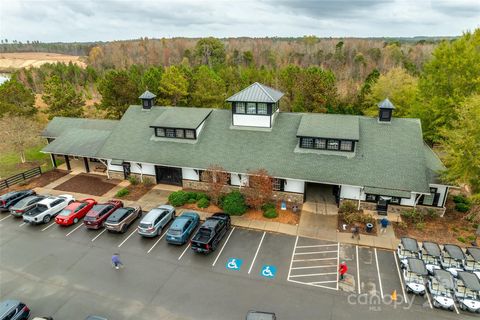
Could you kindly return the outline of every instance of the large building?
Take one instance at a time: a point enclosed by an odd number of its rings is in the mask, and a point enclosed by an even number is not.
[[[187,188],[202,189],[201,172],[213,165],[221,165],[230,175],[229,184],[233,187],[248,186],[248,171],[265,168],[274,179],[275,197],[297,203],[307,201],[309,196],[327,190],[337,203],[347,200],[354,200],[360,207],[382,211],[397,211],[405,206],[443,211],[449,187],[438,180],[438,172],[445,169],[435,153],[423,142],[421,123],[416,119],[394,117],[394,105],[387,99],[380,103],[378,117],[328,114],[294,113],[280,112],[279,103],[283,93],[259,83],[254,83],[226,100],[231,103],[231,110],[155,106],[155,96],[148,91],[140,96],[142,105],[131,105],[120,120],[101,120],[55,117],[41,134],[50,142],[42,151],[51,154],[54,165],[56,157],[63,156],[69,168],[71,161],[82,161],[86,172],[104,165],[109,177],[126,178],[132,174],[153,179],[156,183],[178,185]]]

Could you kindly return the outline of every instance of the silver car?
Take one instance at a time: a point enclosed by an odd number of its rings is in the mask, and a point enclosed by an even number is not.
[[[16,217],[21,217],[25,212],[34,207],[36,203],[46,198],[44,197],[46,196],[37,195],[33,195],[25,198],[21,200],[11,207],[9,209],[11,214]]]
[[[142,219],[139,224],[138,229],[138,233],[143,236],[148,237],[153,237],[157,236],[161,233],[163,229],[169,222],[175,218],[175,207],[168,205],[163,205],[149,211]]]

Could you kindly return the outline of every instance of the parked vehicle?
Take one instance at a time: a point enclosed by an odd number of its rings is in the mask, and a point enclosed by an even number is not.
[[[24,198],[19,201],[9,209],[11,214],[16,217],[21,217],[25,212],[29,210],[35,206],[35,204],[44,199],[45,199],[45,196],[37,195],[32,195]]]
[[[452,244],[445,244],[442,253],[441,260],[441,264],[442,268],[448,271],[456,278],[458,271],[463,271],[463,266],[466,258],[464,253],[460,247],[456,245]]]
[[[27,320],[30,314],[30,310],[25,304],[18,300],[8,299],[0,302],[0,320]]]
[[[456,281],[455,296],[459,304],[460,309],[472,312],[480,313],[480,282],[478,277],[474,274],[469,272],[463,271],[459,271]]]
[[[446,309],[453,311],[455,307],[454,306],[454,292],[455,288],[453,279],[451,274],[447,271],[440,269],[434,269],[433,274],[430,278],[428,282],[428,289],[431,294],[433,302],[433,306],[437,308],[441,308]]]
[[[125,207],[116,209],[107,219],[105,223],[105,226],[109,232],[116,232],[125,233],[130,225],[137,219],[141,217],[142,213],[141,206],[135,207]]]
[[[191,247],[193,251],[206,254],[216,250],[217,246],[226,234],[230,228],[231,224],[230,216],[224,213],[216,213],[212,216],[207,218],[205,222],[201,226],[198,230],[193,237],[191,241]]]
[[[268,312],[256,311],[250,310],[252,311],[248,311],[246,318],[246,320],[275,320],[277,319],[275,314],[273,313]]]
[[[93,199],[89,198],[73,202],[66,207],[56,216],[55,221],[58,225],[69,226],[77,223],[80,219],[84,218],[87,213],[97,202]]]
[[[47,223],[54,217],[62,210],[71,203],[75,200],[73,196],[68,194],[57,196],[51,196],[44,199],[40,201],[33,207],[29,210],[23,214],[23,222],[34,224]]]
[[[117,209],[123,207],[123,202],[118,200],[110,200],[105,203],[97,204],[92,207],[87,213],[84,218],[84,223],[87,228],[92,229],[98,229],[104,226],[106,219]]]
[[[437,243],[425,241],[422,245],[421,257],[424,262],[429,273],[429,274],[433,275],[434,274],[434,270],[441,269],[441,251],[440,247]]]
[[[415,239],[407,237],[402,237],[397,249],[397,254],[401,263],[401,268],[405,268],[407,263],[407,259],[410,257],[415,258],[420,258],[420,250],[418,244],[418,243]]]
[[[168,230],[166,236],[166,241],[171,244],[177,244],[182,245],[186,243],[198,225],[200,220],[200,216],[195,212],[185,212],[178,216],[174,221]]]
[[[473,272],[475,274],[480,278],[480,248],[476,247],[470,247],[466,249],[466,261],[465,259],[464,269],[467,271]]]
[[[163,229],[169,222],[175,218],[175,214],[176,212],[174,207],[169,205],[163,205],[149,211],[142,219],[139,224],[138,229],[139,234],[145,237],[153,237],[157,236],[161,233]]]
[[[405,266],[404,272],[404,277],[406,289],[407,292],[410,292],[415,294],[424,295],[426,286],[425,287],[426,280],[425,278],[428,274],[428,272],[423,261],[421,259],[409,257]]]
[[[4,211],[8,211],[10,207],[14,205],[21,200],[26,197],[37,194],[32,190],[22,190],[20,191],[15,191],[9,192],[0,196],[0,212]]]

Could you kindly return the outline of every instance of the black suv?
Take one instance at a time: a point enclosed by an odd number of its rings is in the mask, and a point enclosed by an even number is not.
[[[24,198],[36,194],[35,191],[31,190],[22,190],[20,191],[15,191],[9,192],[0,196],[0,212],[3,211],[8,211],[11,206],[12,206]]]
[[[17,300],[12,300],[11,299],[0,302],[0,320],[27,320],[30,314],[30,309],[23,303]]]

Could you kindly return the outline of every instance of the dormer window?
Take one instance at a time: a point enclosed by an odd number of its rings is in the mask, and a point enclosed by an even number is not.
[[[234,111],[239,114],[243,114],[247,113],[245,111],[245,103],[243,102],[237,102],[235,105],[236,110]]]
[[[166,108],[160,115],[151,125],[150,127],[154,129],[154,136],[160,138],[168,138],[173,140],[180,139],[176,141],[189,140],[196,140],[203,129],[206,119],[211,114],[211,109],[189,108]]]
[[[346,151],[350,152],[354,151],[354,146],[355,142],[350,140],[326,139],[322,138],[300,137],[300,142],[299,144],[300,148],[313,149],[321,150]]]

